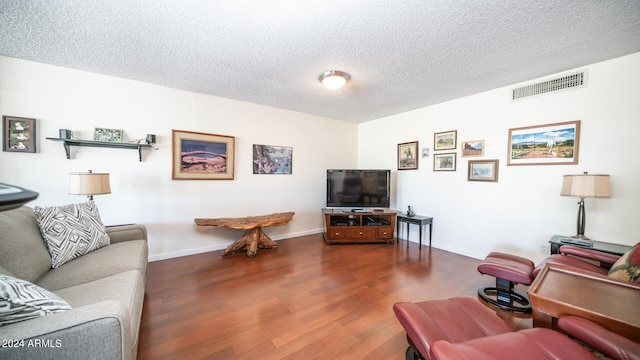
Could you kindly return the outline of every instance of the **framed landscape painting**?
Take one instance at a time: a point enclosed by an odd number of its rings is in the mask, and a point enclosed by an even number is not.
[[[212,134],[179,130],[172,130],[172,156],[173,160],[172,173],[172,179],[177,180],[234,180],[234,172],[235,137],[231,136]]]
[[[9,116],[3,116],[3,151],[10,152],[17,152],[36,153],[36,120],[32,118],[25,118]]]
[[[456,148],[457,138],[457,130],[451,130],[453,131],[440,132],[434,134],[434,151],[441,150],[447,150]]]
[[[508,150],[507,165],[555,165],[578,164],[580,128],[580,120],[565,122],[509,129]]]
[[[484,140],[473,140],[471,141],[463,141],[461,144],[462,157],[480,157],[484,155]]]
[[[499,160],[470,160],[468,163],[468,181],[478,181],[497,182],[498,180]]]

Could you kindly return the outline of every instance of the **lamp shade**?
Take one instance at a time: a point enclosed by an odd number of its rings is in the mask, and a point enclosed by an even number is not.
[[[69,173],[69,194],[82,195],[92,195],[107,194],[111,193],[109,177],[109,173],[94,173],[90,171],[86,173]]]
[[[610,175],[602,175],[582,174],[580,175],[564,175],[561,192],[560,196],[593,197],[611,197],[610,188]]]

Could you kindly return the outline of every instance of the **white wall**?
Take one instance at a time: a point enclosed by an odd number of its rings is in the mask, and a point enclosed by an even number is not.
[[[241,235],[240,230],[198,228],[192,220],[197,217],[233,217],[264,214],[283,211],[296,211],[294,218],[287,226],[274,227],[264,230],[274,239],[320,232],[322,226],[321,209],[325,201],[325,169],[357,166],[357,125],[345,122],[222,98],[181,91],[143,83],[4,57],[0,57],[0,114],[37,119],[38,152],[34,154],[5,152],[0,153],[0,181],[37,191],[41,195],[28,206],[49,206],[85,201],[83,197],[67,194],[68,172],[92,170],[111,173],[112,194],[95,197],[105,224],[144,223],[149,229],[150,256],[152,260],[224,248]],[[235,180],[215,181],[171,180],[171,133],[172,129],[236,136]],[[56,136],[60,128],[72,129],[78,138],[91,139],[94,127],[124,129],[126,140],[145,137],[147,133],[157,134],[157,150],[145,150],[142,163],[138,161],[137,151],[131,150],[78,147],[72,147],[72,159],[66,160],[62,143],[44,139]],[[252,144],[280,145],[293,147],[293,175],[253,175],[252,170]]]
[[[540,245],[546,244],[553,234],[571,235],[576,234],[577,198],[559,196],[563,174],[602,173],[611,175],[612,197],[608,199],[586,199],[586,235],[596,240],[632,245],[639,241],[636,216],[640,213],[640,163],[637,137],[640,132],[640,104],[637,87],[640,82],[640,53],[580,68],[588,70],[588,87],[514,101],[510,101],[510,86],[401,114],[361,124],[358,133],[358,165],[363,168],[373,167],[397,169],[396,151],[398,143],[418,140],[420,149],[428,146],[431,150],[429,158],[420,158],[419,169],[397,172],[395,207],[403,210],[411,204],[417,213],[434,216],[433,246],[482,259],[489,251],[505,251],[526,256],[537,262],[541,260]],[[581,119],[579,163],[575,165],[507,166],[508,129]],[[468,157],[461,158],[460,141],[485,139],[485,159],[500,159],[499,183],[467,182]],[[453,172],[433,172],[433,133],[458,130],[457,170]],[[410,236],[417,241],[417,233]]]

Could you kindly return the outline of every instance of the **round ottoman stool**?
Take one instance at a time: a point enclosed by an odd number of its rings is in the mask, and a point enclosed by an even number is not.
[[[491,252],[487,256],[478,266],[477,268],[480,273],[492,276],[496,278],[496,287],[486,287],[478,289],[478,295],[486,302],[507,311],[519,313],[531,313],[531,306],[527,296],[519,294],[514,291],[514,284],[530,285],[533,280],[532,274],[535,267],[533,262],[528,259],[514,255],[498,252]]]

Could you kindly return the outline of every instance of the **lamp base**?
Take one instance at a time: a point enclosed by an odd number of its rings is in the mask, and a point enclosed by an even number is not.
[[[591,248],[593,245],[592,241],[588,239],[584,238],[579,238],[575,236],[571,237],[564,237],[560,240],[562,244],[575,245]]]

